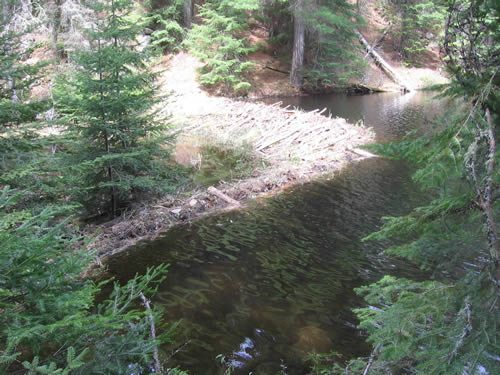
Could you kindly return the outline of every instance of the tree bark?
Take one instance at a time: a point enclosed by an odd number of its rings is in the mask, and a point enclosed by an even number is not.
[[[233,199],[222,192],[216,188],[212,186],[211,186],[207,189],[208,193],[209,193],[214,195],[225,201],[230,204],[239,207],[241,207],[241,203]]]
[[[358,34],[360,42],[364,45],[368,52],[374,59],[378,65],[395,83],[399,84],[404,92],[408,92],[411,91],[410,87],[398,73],[382,58],[368,42],[360,32],[356,30],[357,35]]]
[[[293,86],[297,87],[301,87],[303,84],[303,65],[304,59],[305,37],[305,25],[302,17],[300,13],[303,9],[303,0],[297,0],[295,7],[294,18],[294,42],[293,47],[292,66],[290,76],[290,81]]]
[[[492,270],[491,275],[497,287],[500,288],[500,240],[494,214],[494,191],[495,187],[494,178],[496,170],[495,163],[495,157],[497,149],[495,131],[493,122],[489,108],[485,108],[485,119],[488,127],[482,130],[478,125],[476,128],[476,137],[467,150],[467,157],[465,160],[465,166],[468,171],[468,180],[472,183],[476,193],[477,199],[477,205],[484,216],[490,259],[494,269]],[[478,166],[486,165],[486,172],[484,176],[479,175]],[[480,150],[482,142],[486,143],[486,150]],[[485,151],[487,152],[485,160],[479,156]],[[481,158],[478,163],[478,158]]]
[[[98,41],[98,66],[99,82],[102,83],[104,79],[102,71],[102,62],[101,41],[99,38]],[[111,185],[110,194],[110,202],[112,214],[113,218],[116,217],[116,198],[115,187]],[[100,87],[100,101],[101,119],[105,127],[106,125],[106,115],[104,105],[104,93],[101,84]],[[108,155],[111,153],[109,136],[107,130],[105,130],[103,135],[105,143],[105,150]],[[108,161],[107,171],[109,180],[112,185],[113,183],[113,172],[111,163]]]
[[[61,21],[61,6],[62,0],[54,0],[52,4],[52,16],[52,42],[54,50],[56,57],[56,62],[58,65],[62,57],[62,52],[59,46],[59,42],[58,38]]]
[[[193,10],[193,5],[192,0],[184,0],[184,26],[188,29],[190,29],[192,24]]]
[[[3,0],[2,5],[2,17],[1,22],[5,25],[4,32],[8,34],[10,32],[11,24],[10,26],[11,17],[11,13],[13,10],[9,5],[8,0]],[[11,92],[11,101],[15,104],[19,103],[19,99],[18,94],[16,88],[16,83],[15,78],[13,72],[14,68],[12,67],[10,71],[7,74],[7,82],[8,88]]]

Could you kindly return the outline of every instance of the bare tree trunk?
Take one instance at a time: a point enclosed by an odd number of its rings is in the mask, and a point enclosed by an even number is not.
[[[186,28],[190,29],[192,24],[193,10],[193,4],[192,0],[184,0],[184,24]]]
[[[52,29],[52,42],[54,50],[56,57],[56,61],[58,65],[62,57],[62,52],[59,46],[59,42],[58,38],[61,21],[61,10],[62,0],[53,0],[53,2],[51,5]]]
[[[9,0],[2,0],[2,17],[1,21],[5,26],[4,32],[8,34],[10,32],[11,26],[10,22],[11,20],[11,13],[13,10],[9,5]],[[16,84],[15,77],[13,73],[13,69],[7,73],[7,86],[11,93],[11,101],[15,104],[19,103],[19,98],[18,93],[16,89]]]
[[[109,181],[112,185],[110,191],[110,202],[113,218],[116,217],[116,195],[115,188],[113,185],[114,180],[112,167],[111,162],[108,161],[107,172]],[[101,48],[101,41],[102,40],[98,39],[98,54],[99,58],[98,62],[98,66],[99,82],[103,83],[102,63],[101,59],[102,55]],[[106,119],[106,115],[104,107],[104,93],[101,84],[100,87],[100,101],[101,119],[105,127]],[[105,145],[105,150],[107,154],[111,154],[110,141],[107,129],[103,133]]]
[[[297,87],[301,87],[303,84],[303,65],[304,59],[305,37],[305,25],[302,17],[300,13],[303,9],[303,0],[297,0],[295,7],[294,18],[294,42],[293,47],[292,66],[290,76],[290,80],[291,84]]]

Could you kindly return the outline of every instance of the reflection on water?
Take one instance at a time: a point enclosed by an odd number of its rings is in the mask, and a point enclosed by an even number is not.
[[[368,127],[373,127],[377,135],[377,140],[381,142],[397,140],[413,130],[419,128],[420,132],[431,130],[436,116],[443,112],[443,103],[432,98],[435,94],[427,92],[412,92],[403,94],[398,92],[382,93],[370,95],[338,95],[338,94],[315,96],[279,98],[269,98],[264,101],[270,104],[280,101],[285,105],[296,106],[308,110],[328,108],[328,112],[335,117],[342,117],[353,123],[362,120]]]
[[[348,356],[364,354],[366,349],[355,328],[356,321],[350,309],[361,303],[351,290],[396,269],[402,274],[416,272],[408,265],[391,263],[379,253],[386,244],[362,243],[359,239],[379,227],[381,215],[406,213],[419,197],[402,163],[371,159],[351,166],[333,180],[303,185],[267,201],[265,205],[206,218],[190,225],[175,228],[156,241],[142,244],[113,258],[108,265],[123,281],[153,264],[168,263],[172,265],[166,282],[162,285],[155,302],[166,307],[166,318],[171,321],[181,319],[184,338],[192,340],[188,350],[176,359],[195,374],[217,374],[214,358],[218,353],[233,354],[232,361],[244,367],[244,373],[255,371],[261,367],[278,371],[281,358],[288,365],[290,374],[303,372],[299,359],[311,350],[326,351],[334,350]]]
[[[164,263],[171,263],[168,279],[162,284],[154,302],[165,307],[165,320],[171,322],[182,319],[178,341],[191,340],[187,348],[175,357],[175,363],[193,374],[222,374],[214,358],[222,353],[236,369],[235,374],[274,375],[279,371],[282,361],[287,367],[287,374],[305,374],[307,369],[302,359],[310,351],[335,351],[347,357],[366,354],[368,349],[356,327],[357,322],[351,310],[363,303],[353,292],[353,288],[369,283],[388,273],[416,277],[419,271],[407,264],[388,259],[380,253],[389,243],[361,242],[361,238],[380,227],[380,216],[405,214],[423,198],[410,180],[408,169],[404,163],[380,159],[370,159],[349,166],[333,179],[327,179],[295,187],[285,193],[249,208],[204,218],[191,224],[174,228],[155,241],[142,243],[112,258],[107,266],[121,280],[126,280],[149,266]],[[355,97],[367,112],[364,120],[369,124],[373,111],[391,111],[380,102]],[[383,121],[376,128],[382,138],[389,138],[388,123]],[[412,126],[404,124],[393,129],[392,138]],[[411,113],[409,104],[399,103],[397,99],[394,106],[402,105],[405,113]]]

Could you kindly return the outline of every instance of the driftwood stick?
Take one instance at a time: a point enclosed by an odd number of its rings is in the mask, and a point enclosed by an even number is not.
[[[363,375],[367,375],[377,355],[381,345],[379,344],[377,344],[377,345],[371,354],[367,365],[363,373]]]
[[[265,67],[264,65],[264,68],[274,71],[285,74],[290,74],[290,72],[288,71],[286,71],[275,68],[266,65]]]
[[[370,158],[378,157],[378,156],[367,151],[357,148],[348,148],[349,151],[353,153],[363,157]]]
[[[212,186],[211,186],[207,189],[208,193],[209,193],[214,195],[225,201],[230,204],[239,207],[241,207],[241,203],[233,199],[216,188]]]
[[[145,307],[148,312],[148,318],[150,322],[150,331],[151,337],[153,341],[156,340],[156,330],[154,321],[153,316],[151,312],[151,308],[149,300],[145,297],[143,293],[141,291],[140,296],[140,297]],[[158,349],[156,345],[155,345],[153,350],[154,368],[156,373],[159,374],[163,374],[163,370],[159,359]]]
[[[272,139],[257,145],[257,151],[261,151],[274,144],[283,140],[287,138],[299,130],[295,127],[294,126],[291,130],[284,134],[280,134],[277,138]],[[283,124],[283,125],[287,125],[297,118],[296,116],[290,119]]]

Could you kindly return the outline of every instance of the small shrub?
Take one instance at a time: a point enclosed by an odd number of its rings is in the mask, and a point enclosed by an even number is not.
[[[205,86],[222,86],[226,91],[242,95],[246,94],[250,88],[250,84],[244,80],[244,74],[252,69],[253,63],[246,61],[245,57],[256,49],[249,45],[243,34],[248,27],[249,11],[258,9],[258,2],[254,0],[247,0],[239,2],[211,0],[199,7],[199,16],[203,19],[202,23],[194,25],[188,36],[186,43],[192,54],[201,59],[205,64],[201,71],[200,83]]]
[[[165,6],[160,9],[153,10],[148,18],[149,24],[153,31],[151,35],[153,49],[160,54],[165,51],[170,52],[176,52],[181,44],[185,36],[185,30],[182,25],[182,18],[183,0],[169,0]]]
[[[199,170],[194,175],[194,182],[201,185],[209,185],[216,184],[222,181],[229,181],[235,179],[242,178],[250,175],[257,165],[257,161],[252,154],[250,147],[243,145],[242,147],[234,148],[227,145],[208,144],[201,147],[201,164]]]

